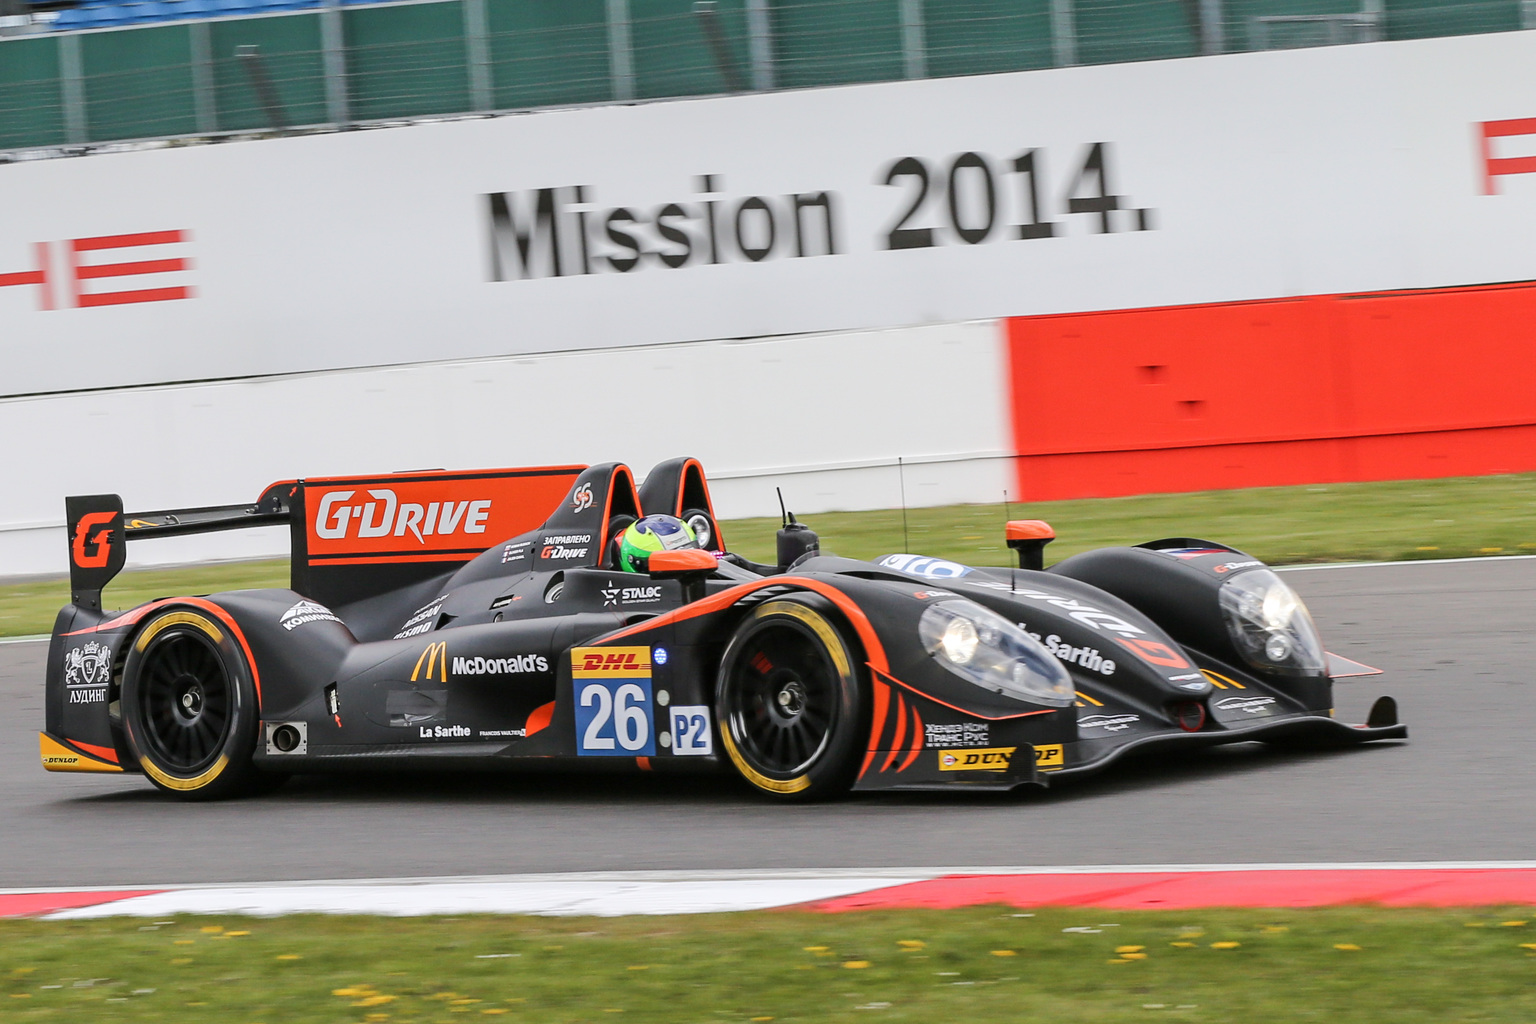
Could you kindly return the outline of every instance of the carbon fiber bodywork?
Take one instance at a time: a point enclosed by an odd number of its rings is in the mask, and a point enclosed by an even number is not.
[[[316,563],[318,539],[337,536],[333,491],[303,481],[273,486],[252,513],[234,507],[124,516],[113,495],[72,501],[70,526],[75,559],[120,564],[124,537],[189,521],[243,524],[241,514],[289,521],[295,536],[294,588],[168,598],[121,613],[103,612],[96,597],[109,574],[89,565],[76,578],[76,599],[57,619],[48,665],[44,765],[54,770],[136,770],[141,754],[122,725],[123,675],[130,651],[142,649],[145,624],[181,608],[229,636],[248,663],[259,710],[253,765],[281,774],[431,764],[478,768],[527,765],[631,771],[687,771],[733,763],[750,779],[718,714],[722,657],[749,618],[776,607],[828,624],[854,663],[859,696],[846,780],[854,789],[1007,788],[1095,770],[1132,751],[1255,740],[1339,744],[1406,736],[1387,703],[1365,727],[1334,722],[1327,674],[1269,675],[1247,666],[1226,636],[1216,595],[1228,578],[1260,564],[1218,545],[1193,558],[1154,549],[1105,549],[1042,571],[974,568],[906,554],[867,563],[810,552],[791,566],[767,567],[722,559],[713,570],[631,574],[612,569],[613,537],[642,513],[703,514],[723,550],[703,474],[696,461],[682,458],[655,468],[640,490],[621,464],[570,469],[567,495],[542,525],[468,557],[455,551],[437,557],[345,551]],[[945,601],[984,606],[1019,626],[1066,667],[1076,699],[1049,701],[985,689],[947,668],[919,636],[926,610]],[[385,543],[409,543],[370,507],[355,514]]]

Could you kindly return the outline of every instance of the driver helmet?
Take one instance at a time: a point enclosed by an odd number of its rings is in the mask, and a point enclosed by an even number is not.
[[[632,524],[621,535],[618,564],[620,569],[627,572],[643,573],[647,571],[649,555],[661,551],[700,548],[695,534],[688,524],[674,516],[658,514],[645,516]]]

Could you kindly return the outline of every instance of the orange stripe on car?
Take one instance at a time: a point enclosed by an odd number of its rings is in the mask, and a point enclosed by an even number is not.
[[[898,693],[897,698],[896,723],[896,731],[891,743],[891,748],[888,755],[880,769],[881,774],[888,771],[902,750],[902,744],[905,739],[907,722],[906,703],[903,697]]]
[[[883,731],[889,700],[889,687],[876,680],[872,685],[874,703],[871,732],[867,750],[857,778],[862,779],[871,764],[879,745],[879,738]]]
[[[887,672],[876,670],[881,677],[893,684],[936,703],[971,717],[987,721],[1001,721],[1052,713],[1056,709],[1051,709],[996,716],[991,716],[968,710],[942,700],[921,690],[914,686],[891,675]]]
[[[802,577],[780,576],[751,582],[707,597],[670,612],[600,638],[592,642],[605,644],[662,626],[684,621],[726,608],[753,591],[772,586],[792,586],[811,591],[829,599],[843,613],[859,635],[870,667],[883,673],[889,665],[883,648],[867,616],[852,599],[838,590],[820,581]]]
[[[897,769],[898,773],[905,771],[917,759],[923,748],[924,738],[923,725],[918,708],[915,704],[912,709],[914,724],[912,746],[908,755]]]

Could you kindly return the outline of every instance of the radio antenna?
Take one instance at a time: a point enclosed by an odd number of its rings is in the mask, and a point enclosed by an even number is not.
[[[777,487],[775,489],[778,497],[778,501],[781,507],[781,528],[787,526],[790,521],[790,517],[787,511],[782,494],[781,488]]]
[[[903,545],[904,551],[910,552],[911,548],[908,533],[908,525],[904,481],[904,463],[902,458],[898,456],[898,464],[903,530]]]

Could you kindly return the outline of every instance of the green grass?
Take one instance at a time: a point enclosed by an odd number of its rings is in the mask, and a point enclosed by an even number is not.
[[[231,589],[288,587],[289,567],[287,560],[224,562],[192,567],[133,571],[120,574],[103,594],[103,606],[109,608],[127,608],[164,596],[205,593]],[[0,587],[0,636],[23,636],[50,632],[58,610],[69,602],[70,596],[67,578],[26,581]]]
[[[1327,561],[1382,560],[1536,553],[1536,474],[1255,489],[1015,504],[1011,516],[1051,521],[1059,537],[1047,550],[1048,563],[1091,548],[1181,535],[1228,543],[1272,564]],[[1004,512],[1000,505],[962,505],[908,510],[905,543],[901,510],[829,513],[805,517],[821,536],[823,549],[859,559],[904,550],[976,564],[1009,564],[1011,556],[1002,542]],[[267,561],[124,573],[105,593],[108,607],[129,607],[157,596],[249,587],[287,586],[287,562]],[[0,587],[0,635],[25,635],[49,632],[57,609],[69,600],[66,581],[48,580]],[[758,561],[773,561],[776,518],[726,522],[722,529],[732,549]]]
[[[1237,547],[1271,564],[1332,561],[1385,560],[1536,553],[1536,474],[1269,488],[1013,504],[1011,518],[1047,520],[1059,538],[1047,548],[1047,563],[1093,548],[1179,536],[1211,540]],[[1004,510],[1000,504],[907,510],[907,541],[904,545],[901,510],[823,514],[805,517],[821,536],[823,549],[858,558],[903,550],[977,564],[1008,564],[1011,557],[1003,542]],[[777,519],[757,519],[724,524],[723,532],[733,549],[760,560],[771,560]]]
[[[980,907],[954,911],[869,912],[835,915],[777,911],[689,917],[539,919],[512,917],[389,919],[310,917],[263,919],[181,917],[175,921],[0,922],[0,1021],[109,1024],[117,1021],[332,1022],[449,1022],[501,1017],[511,1021],[781,1022],[805,1021],[1032,1022],[1099,1024],[1155,1020],[1252,1024],[1304,1020],[1406,1024],[1536,1020],[1536,959],[1529,910],[1450,912],[1369,908],[1275,911],[1138,912]]]

